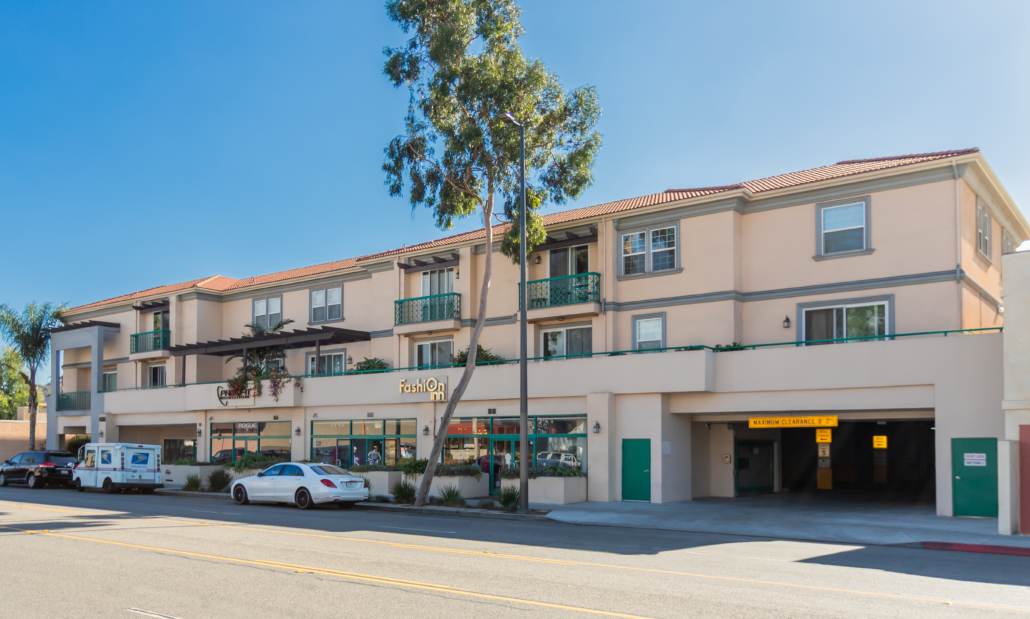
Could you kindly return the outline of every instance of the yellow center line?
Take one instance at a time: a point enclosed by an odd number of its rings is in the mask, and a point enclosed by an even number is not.
[[[85,541],[170,554],[249,565],[331,576],[372,583],[492,600],[598,615],[628,619],[650,619],[640,616],[571,606],[482,593],[449,587],[450,586],[348,572],[262,560],[251,560],[149,546],[43,531],[37,531],[6,526],[0,526],[2,528],[18,530],[31,534]]]
[[[703,579],[735,582],[869,596],[948,604],[1026,612],[1030,612],[1028,608],[1011,607],[989,604],[856,590],[800,584],[683,572],[668,570],[577,561],[561,560],[495,553],[488,551],[476,551],[356,538],[231,525],[204,523],[195,523],[167,518],[143,518],[129,515],[107,514],[127,519],[137,519],[178,524],[193,524],[199,526],[303,537],[389,546],[398,548],[493,558],[573,566],[601,568],[678,576]],[[59,511],[73,511],[54,508],[44,508],[17,505],[26,509],[37,509]]]

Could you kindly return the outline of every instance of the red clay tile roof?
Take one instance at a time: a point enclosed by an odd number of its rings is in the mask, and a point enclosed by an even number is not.
[[[543,217],[545,226],[549,226],[725,192],[743,189],[753,194],[799,186],[807,184],[979,152],[977,148],[950,151],[842,161],[832,165],[724,186],[684,189],[672,189],[659,193],[550,214]],[[81,310],[134,299],[165,294],[191,288],[219,291],[227,291],[352,268],[360,263],[404,253],[425,251],[464,243],[484,238],[484,231],[479,229],[419,244],[353,258],[243,279],[235,279],[218,275],[204,279],[153,288],[77,307],[70,310]],[[504,233],[510,224],[504,223],[492,227],[496,237]]]

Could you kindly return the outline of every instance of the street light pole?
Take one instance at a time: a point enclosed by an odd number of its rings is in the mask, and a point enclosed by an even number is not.
[[[520,413],[520,490],[518,511],[524,513],[529,512],[528,489],[528,463],[530,459],[528,439],[528,367],[527,354],[528,298],[526,268],[527,257],[526,246],[526,189],[525,166],[525,136],[524,125],[516,120],[510,112],[501,117],[504,121],[518,126],[520,130],[520,203],[519,210],[520,232],[519,258],[520,266]]]

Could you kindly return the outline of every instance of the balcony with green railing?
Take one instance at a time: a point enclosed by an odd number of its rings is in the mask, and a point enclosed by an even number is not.
[[[448,293],[395,301],[395,326],[446,320],[461,320],[461,297],[460,293]]]
[[[89,391],[83,391],[79,392],[58,393],[57,411],[83,410],[89,410],[91,407],[91,395]]]
[[[528,306],[529,310],[543,308],[594,302],[600,303],[600,273],[586,273],[531,281],[527,282],[527,291]]]
[[[159,330],[149,332],[133,334],[130,337],[130,354],[141,353],[164,350],[171,346],[170,330]]]

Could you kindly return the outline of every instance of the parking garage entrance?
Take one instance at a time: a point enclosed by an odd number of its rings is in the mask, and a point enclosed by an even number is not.
[[[774,429],[747,429],[735,438],[736,464],[736,496],[778,491],[802,495],[815,493],[859,500],[887,499],[900,502],[933,503],[936,497],[934,430],[933,419],[896,421],[839,421],[838,426],[829,428],[789,427]]]

